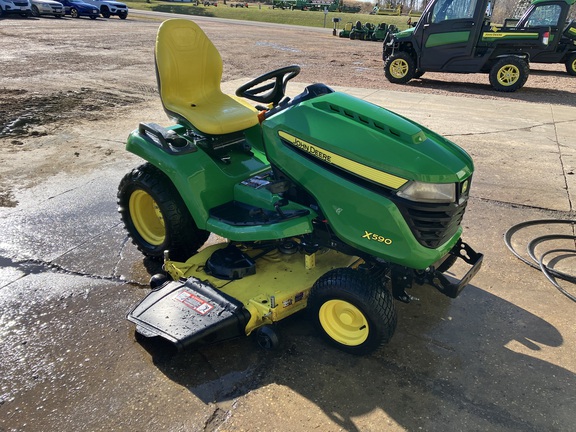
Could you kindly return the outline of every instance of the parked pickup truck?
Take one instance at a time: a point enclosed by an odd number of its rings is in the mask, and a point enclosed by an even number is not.
[[[128,8],[126,4],[115,1],[97,0],[82,0],[99,8],[100,14],[105,18],[109,18],[114,15],[118,16],[121,19],[126,19],[128,15]]]
[[[550,27],[526,28],[522,27],[502,28],[491,24],[489,14],[491,0],[430,0],[416,26],[397,33],[389,33],[383,43],[384,74],[390,82],[403,84],[414,78],[418,78],[428,71],[460,73],[487,73],[491,84],[497,91],[512,92],[522,88],[529,76],[530,53],[536,50],[543,50],[549,45]]]

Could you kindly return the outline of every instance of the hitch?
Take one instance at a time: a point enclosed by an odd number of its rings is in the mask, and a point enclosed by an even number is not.
[[[480,269],[483,261],[483,254],[475,252],[469,245],[459,240],[457,244],[450,250],[449,255],[462,259],[468,264],[472,266],[462,278],[461,280],[453,283],[442,273],[440,271],[436,270],[428,276],[426,283],[427,282],[436,288],[442,293],[451,298],[456,298],[463,289],[477,273]]]

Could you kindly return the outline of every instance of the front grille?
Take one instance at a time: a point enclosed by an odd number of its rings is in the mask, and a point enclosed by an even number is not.
[[[463,219],[468,200],[468,196],[470,179],[468,179],[458,185],[458,192],[457,203],[426,203],[416,202],[396,197],[394,200],[407,223],[418,242],[426,247],[435,248],[441,245],[450,239],[457,231]]]
[[[26,2],[14,2],[14,5],[20,7],[24,7],[28,6],[28,3]]]

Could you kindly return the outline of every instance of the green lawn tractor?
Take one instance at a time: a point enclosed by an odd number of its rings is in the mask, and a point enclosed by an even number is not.
[[[131,240],[145,256],[162,259],[165,273],[151,277],[152,291],[127,315],[141,335],[165,338],[179,348],[254,334],[258,342],[269,349],[279,342],[273,323],[307,308],[312,322],[329,343],[353,354],[369,354],[391,339],[397,322],[394,300],[410,302],[408,290],[414,284],[428,284],[454,299],[481,267],[482,256],[461,240],[461,223],[469,195],[473,170],[472,159],[455,144],[411,121],[382,108],[334,90],[322,84],[312,84],[292,99],[285,96],[286,84],[300,72],[299,65],[288,66],[265,74],[238,88],[234,97],[221,92],[222,59],[214,46],[195,22],[176,18],[162,23],[157,34],[155,57],[159,91],[164,109],[177,123],[170,127],[142,123],[129,137],[126,149],[147,161],[122,178],[118,192],[119,211]],[[458,278],[444,274],[457,260],[467,263]],[[219,236],[226,242],[207,241],[211,232]]]

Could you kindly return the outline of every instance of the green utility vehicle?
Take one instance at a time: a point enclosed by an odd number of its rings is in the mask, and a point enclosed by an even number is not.
[[[390,33],[383,44],[384,74],[390,82],[403,84],[429,71],[459,73],[487,73],[491,84],[497,91],[512,92],[518,90],[525,84],[529,74],[530,53],[547,47],[550,34],[550,27],[525,28],[521,27],[500,28],[491,24],[489,14],[491,10],[490,0],[431,0],[414,28],[395,33]]]
[[[570,7],[576,2],[576,0],[535,0],[514,26],[514,28],[538,29],[539,28],[550,29],[549,44],[545,47],[534,47],[527,50],[531,63],[564,63],[567,71],[570,75],[576,75],[576,21],[567,22]],[[502,31],[508,31],[510,28],[503,28]],[[510,21],[506,20],[505,24]]]
[[[143,122],[129,137],[126,149],[147,161],[124,176],[118,188],[118,208],[129,236],[144,256],[163,259],[164,274],[152,278],[153,291],[127,315],[140,334],[165,338],[181,348],[200,342],[213,342],[255,333],[264,347],[276,346],[277,340],[271,324],[306,308],[313,323],[328,342],[353,354],[368,354],[387,342],[394,332],[397,318],[393,298],[406,303],[412,299],[407,291],[415,284],[426,284],[454,299],[481,267],[482,256],[461,240],[461,223],[468,201],[474,168],[470,155],[450,141],[416,123],[363,100],[335,91],[323,84],[312,84],[294,98],[285,97],[286,83],[300,72],[300,66],[292,65],[265,74],[239,87],[234,97],[221,92],[222,60],[217,50],[198,25],[189,20],[175,19],[163,22],[158,31],[155,54],[159,93],[166,113],[178,123],[168,127]],[[211,232],[227,240],[203,248]],[[445,274],[458,259],[463,265],[450,275]]]

